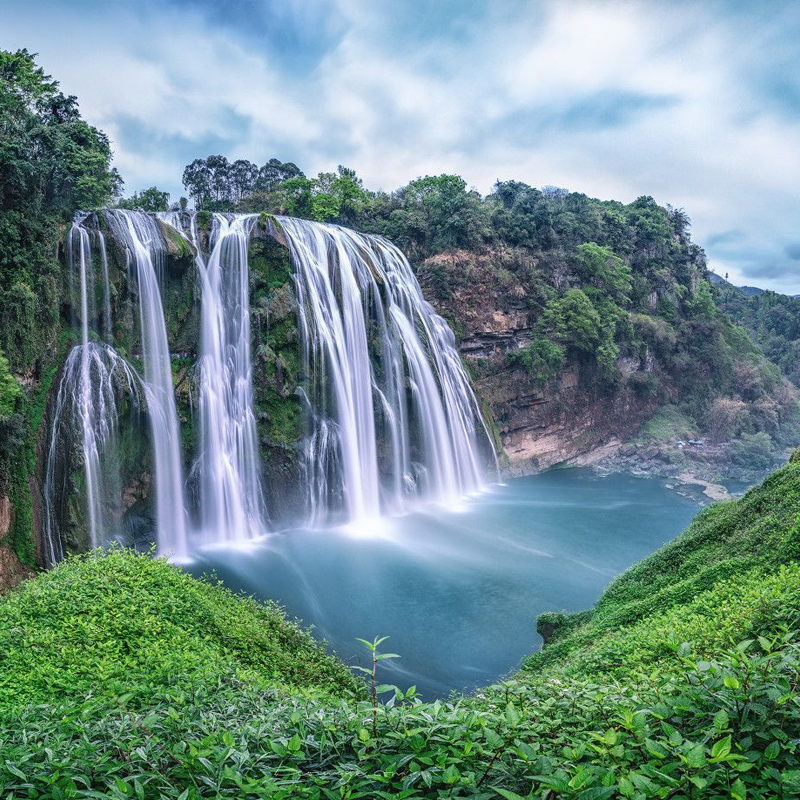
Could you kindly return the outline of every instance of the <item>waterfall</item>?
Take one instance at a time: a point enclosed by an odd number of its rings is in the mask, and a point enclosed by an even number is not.
[[[179,559],[188,557],[187,524],[178,425],[166,328],[159,281],[165,277],[166,247],[158,221],[142,211],[110,210],[105,213],[111,229],[128,250],[129,266],[134,265],[138,295],[141,344],[144,376],[143,383],[153,443],[156,491],[157,549],[159,554]]]
[[[183,559],[196,544],[245,542],[269,528],[263,493],[252,376],[248,249],[259,218],[255,215],[214,214],[205,257],[196,214],[170,212],[154,217],[143,212],[114,209],[102,212],[113,237],[125,251],[131,292],[138,302],[143,375],[139,375],[112,347],[111,298],[106,240],[97,224],[90,232],[79,215],[68,234],[69,283],[74,315],[80,314],[81,342],[68,355],[56,397],[44,481],[46,557],[54,564],[64,555],[60,523],[68,516],[70,437],[80,432],[85,478],[86,524],[92,547],[105,543],[122,513],[118,471],[108,457],[117,433],[118,398],[125,389],[147,407],[152,444],[158,554]],[[398,249],[381,237],[360,234],[342,227],[285,217],[269,218],[267,232],[288,248],[293,263],[302,372],[297,378],[306,409],[307,433],[301,444],[310,525],[318,526],[405,512],[421,500],[450,505],[482,485],[485,457],[494,451],[449,327],[425,300],[409,264]],[[192,474],[197,490],[197,508],[189,509],[185,497],[178,421],[161,289],[167,283],[167,224],[193,245],[201,295],[199,351],[197,365],[199,442]],[[97,291],[91,237],[96,241],[102,293]]]
[[[244,541],[265,532],[267,517],[261,486],[261,471],[252,389],[248,260],[248,244],[257,216],[214,215],[210,256],[204,261],[194,214],[189,219],[188,230],[183,227],[181,215],[173,212],[162,215],[162,219],[192,241],[197,252],[196,261],[201,287],[201,328],[199,370],[200,449],[195,467],[199,485],[201,539],[207,542]]]
[[[410,500],[422,498],[448,504],[481,486],[483,477],[476,425],[481,416],[449,327],[425,300],[408,262],[397,248],[380,237],[363,235],[342,227],[277,216],[273,232],[289,249],[296,268],[295,278],[305,369],[310,381],[307,392],[311,423],[304,453],[312,520],[315,524],[338,519],[354,520],[407,510]],[[492,447],[484,427],[480,433]]]
[[[78,273],[81,343],[72,348],[63,368],[55,402],[43,483],[44,509],[43,528],[45,557],[50,564],[56,564],[64,555],[60,521],[66,517],[67,482],[72,438],[78,431],[81,437],[87,524],[90,546],[94,549],[107,541],[111,525],[109,510],[118,518],[121,511],[119,476],[109,463],[101,463],[101,457],[108,454],[116,440],[118,415],[117,396],[121,384],[135,393],[136,381],[133,372],[113,348],[90,341],[90,320],[96,318],[94,276],[89,232],[82,226],[83,218],[77,217],[66,239],[70,269],[70,285],[74,291],[76,271]],[[103,313],[103,332],[110,328],[110,293],[103,237],[98,230],[97,235],[101,243],[104,308]]]

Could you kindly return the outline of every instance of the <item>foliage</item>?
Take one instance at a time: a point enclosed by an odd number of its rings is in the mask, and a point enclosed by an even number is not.
[[[544,335],[539,334],[534,337],[529,345],[518,350],[509,351],[506,355],[506,362],[511,366],[518,366],[526,371],[537,385],[544,385],[554,378],[563,368],[565,361],[565,352],[564,347]]]
[[[358,686],[344,667],[337,664],[309,636],[287,620],[277,606],[235,596],[217,583],[196,581],[164,561],[114,549],[100,558],[93,555],[74,557],[0,601],[0,708],[6,711],[32,703],[51,702],[77,694],[126,695],[125,703],[130,708],[146,706],[150,692],[166,688],[187,691],[202,681],[210,685],[228,676],[340,693],[355,690]]]
[[[16,409],[17,403],[22,394],[20,385],[9,371],[9,366],[8,361],[0,349],[0,419],[7,417],[14,413]]]
[[[376,683],[374,694],[354,696],[347,675],[271,608],[234,596],[215,585],[194,581],[163,562],[114,551],[103,557],[74,559],[28,584],[1,603],[4,713],[0,715],[0,791],[4,796],[181,798],[226,797],[280,798],[439,797],[575,799],[685,797],[759,799],[796,796],[800,789],[800,565],[800,465],[790,464],[737,502],[710,507],[679,538],[614,581],[594,611],[577,615],[547,614],[539,619],[552,627],[552,643],[520,672],[471,696],[430,703]],[[363,642],[371,653],[370,678],[383,657],[380,639]],[[297,669],[303,669],[309,691],[297,688]]]
[[[739,440],[733,443],[733,458],[736,463],[752,466],[757,469],[767,468],[775,463],[776,458],[772,441],[767,433],[762,431],[754,434],[743,433]]]
[[[240,159],[230,163],[225,156],[213,155],[203,159],[196,159],[184,169],[182,182],[198,209],[225,211],[249,196],[267,197],[277,189],[280,184],[292,179],[304,178],[302,171],[294,164],[290,162],[283,163],[273,157],[260,168],[246,160]],[[263,205],[256,210],[261,210],[268,205]]]
[[[682,440],[688,440],[697,437],[697,430],[693,421],[686,416],[680,409],[673,405],[668,404],[642,426],[637,435],[638,440],[662,443],[675,439]]]
[[[133,210],[140,210],[148,212],[160,212],[169,210],[169,193],[159,190],[155,185],[141,192],[136,192],[129,198],[121,198],[116,206],[119,208]]]
[[[770,360],[779,366],[784,375],[797,386],[800,386],[800,298],[768,291],[752,296],[726,282],[720,282],[712,288],[717,306],[737,324],[744,327]]]
[[[15,372],[30,371],[41,357],[45,359],[57,333],[60,271],[55,257],[59,223],[67,220],[77,208],[93,208],[105,204],[120,187],[119,175],[110,168],[111,152],[107,137],[81,119],[75,97],[62,95],[57,84],[34,62],[34,56],[23,49],[12,53],[0,50],[0,242],[0,345]]]

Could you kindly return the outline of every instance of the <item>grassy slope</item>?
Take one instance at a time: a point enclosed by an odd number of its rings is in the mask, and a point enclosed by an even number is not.
[[[211,684],[233,676],[301,688],[322,687],[334,693],[357,688],[348,670],[331,658],[308,635],[286,619],[278,608],[238,597],[219,585],[197,581],[161,560],[115,551],[100,559],[85,556],[69,559],[56,569],[26,583],[0,602],[0,712],[32,703],[54,702],[87,694],[125,696],[128,707],[144,706],[153,692],[165,687],[183,688],[201,683]]]
[[[118,555],[98,560],[77,560],[31,583],[0,605],[0,619],[13,655],[0,689],[4,704],[19,707],[0,728],[0,795],[41,797],[178,797],[337,797],[516,797],[599,799],[615,797],[736,798],[796,797],[800,791],[800,700],[798,522],[800,518],[800,465],[791,463],[739,501],[705,510],[682,536],[614,581],[594,611],[566,619],[552,644],[509,679],[469,697],[434,703],[409,702],[376,708],[347,696],[348,681],[294,629],[288,641],[319,661],[298,680],[290,657],[281,658],[267,635],[263,658],[250,642],[274,616],[215,587],[198,584],[161,563]],[[330,688],[328,698],[272,688],[252,679],[253,674],[283,682]],[[151,691],[136,708],[117,694],[152,671]],[[49,689],[42,676],[62,675],[49,704],[23,708],[21,698],[40,700]],[[82,620],[74,601],[90,588],[92,626]],[[100,664],[111,672],[85,695]],[[135,667],[132,673],[115,669],[113,653]],[[145,667],[136,654],[144,641],[151,644]],[[74,649],[62,650],[65,629]],[[18,676],[9,683],[6,674],[11,665]],[[201,665],[191,654],[201,647]],[[85,675],[84,658],[94,666]]]
[[[800,463],[792,462],[769,476],[738,502],[719,503],[700,512],[687,529],[674,540],[618,577],[607,589],[594,610],[555,620],[559,625],[545,650],[529,659],[527,667],[532,670],[558,664],[583,665],[594,659],[590,651],[601,646],[605,637],[619,635],[619,631],[635,625],[641,631],[671,611],[675,619],[687,612],[683,604],[697,605],[699,593],[717,588],[723,593],[760,582],[759,575],[767,574],[778,565],[791,563],[800,557]],[[741,607],[733,610],[737,622],[743,626],[748,615],[755,614],[758,601],[754,598],[749,605],[743,596]],[[719,612],[713,608],[713,592],[707,597],[709,624],[722,624]],[[732,619],[726,615],[726,625]]]

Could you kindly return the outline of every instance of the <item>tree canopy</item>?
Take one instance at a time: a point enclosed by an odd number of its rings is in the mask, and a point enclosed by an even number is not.
[[[57,83],[36,64],[35,56],[24,49],[13,52],[0,50],[0,238],[4,244],[0,250],[0,344],[15,372],[33,368],[55,334],[58,313],[60,271],[55,257],[58,225],[69,220],[77,209],[88,210],[106,205],[123,185],[119,175],[111,166],[112,154],[107,136],[81,118],[76,97],[62,94]]]

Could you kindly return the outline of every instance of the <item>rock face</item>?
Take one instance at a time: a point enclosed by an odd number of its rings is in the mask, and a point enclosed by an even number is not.
[[[556,378],[543,386],[523,369],[508,364],[507,354],[530,344],[536,317],[530,300],[502,265],[520,256],[513,252],[478,254],[459,250],[428,259],[419,269],[419,278],[426,296],[456,332],[461,352],[473,375],[475,388],[484,406],[490,409],[505,452],[503,471],[509,475],[528,474],[560,464],[591,464],[612,454],[655,412],[657,404],[624,387],[613,393],[604,392],[592,366],[575,361],[568,363]],[[618,365],[623,376],[655,369],[650,357],[641,360],[626,358]],[[536,266],[515,263],[515,271]]]
[[[12,506],[8,497],[0,492],[0,594],[2,594],[15,586],[24,579],[33,575],[33,571],[23,566],[11,548],[3,541],[10,532],[12,521]]]

